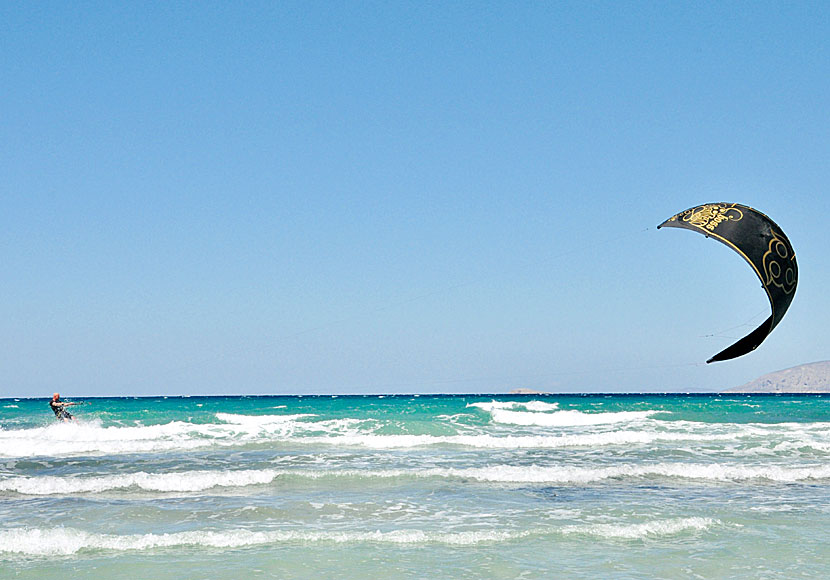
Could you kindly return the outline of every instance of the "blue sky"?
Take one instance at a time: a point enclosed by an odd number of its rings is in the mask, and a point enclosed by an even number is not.
[[[767,372],[827,358],[830,147],[830,8],[820,2],[688,3],[468,3],[350,2],[216,3],[8,2],[0,5],[0,264],[0,396],[189,394],[252,393],[502,392],[521,387],[550,391],[702,391],[736,386]],[[785,319],[757,351],[734,361],[706,365],[702,362],[765,320],[770,307],[751,269],[728,248],[689,232],[654,228],[677,211],[711,200],[741,202],[767,213],[786,231],[796,249],[801,274],[797,295]]]

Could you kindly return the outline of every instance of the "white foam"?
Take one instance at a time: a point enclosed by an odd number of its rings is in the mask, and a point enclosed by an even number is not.
[[[84,453],[118,453],[162,451],[173,449],[193,449],[210,443],[205,439],[213,436],[211,425],[195,425],[178,421],[162,425],[126,427],[101,427],[99,423],[58,423],[45,427],[16,430],[0,431],[0,457],[57,456]]]
[[[367,531],[255,531],[243,530],[221,531],[192,531],[162,534],[118,535],[92,533],[72,528],[56,528],[42,529],[21,528],[0,531],[0,553],[39,556],[70,555],[90,550],[127,551],[143,551],[161,548],[187,547],[202,548],[237,548],[249,546],[289,543],[369,543],[415,545],[439,544],[458,546],[467,546],[508,541],[526,536],[530,532],[480,531],[448,532],[431,532],[419,530]]]
[[[153,473],[142,472],[100,476],[14,476],[0,479],[0,491],[31,495],[56,495],[91,494],[138,489],[147,492],[188,492],[267,485],[283,477],[310,479],[347,478],[362,480],[404,478],[436,478],[466,480],[488,483],[573,484],[582,485],[601,482],[612,479],[646,479],[663,478],[717,482],[742,482],[751,481],[785,483],[809,482],[830,479],[830,465],[791,466],[685,463],[663,463],[651,465],[631,465],[627,464],[596,467],[586,467],[570,465],[554,466],[529,466],[495,465],[473,468],[437,468],[365,470],[359,469],[262,469],[219,471],[201,470]]]
[[[830,479],[830,466],[793,467],[671,463],[648,465],[625,465],[598,467],[559,466],[554,467],[497,465],[478,468],[430,468],[415,470],[351,470],[301,471],[285,472],[283,474],[316,479],[338,477],[377,479],[407,477],[457,479],[491,483],[575,484],[581,485],[600,482],[611,479],[639,478],[643,479],[664,478],[686,479],[716,482],[742,482],[755,480],[782,483],[791,483]]]
[[[45,476],[39,477],[14,477],[0,480],[0,491],[8,491],[31,495],[63,495],[83,493],[98,493],[116,490],[123,490],[135,487],[147,491],[172,492],[196,492],[218,487],[241,487],[266,484],[274,480],[279,474],[275,469],[259,470],[215,471],[195,471],[164,473],[151,473],[141,472],[108,476],[74,477]]]
[[[62,423],[39,428],[0,431],[0,457],[65,456],[76,454],[120,454],[190,450],[214,446],[226,447],[258,442],[286,442],[303,445],[352,446],[378,449],[405,448],[440,445],[501,449],[546,448],[647,444],[664,441],[726,441],[753,435],[744,430],[726,429],[722,432],[703,431],[696,427],[672,426],[673,431],[644,428],[568,434],[501,436],[486,433],[442,436],[426,435],[381,435],[374,432],[384,424],[371,420],[343,419],[317,421],[309,420],[313,415],[289,415],[245,416],[219,413],[220,424],[196,424],[177,421],[161,425],[104,427],[94,423]],[[827,450],[830,444],[814,441],[815,436],[807,434],[795,441],[791,445],[807,445]],[[551,421],[560,421],[563,411],[550,414],[537,414]],[[761,431],[757,435],[765,446],[769,443],[770,431]],[[577,415],[577,419],[584,423],[585,415]],[[536,417],[531,420],[537,424],[541,421]]]
[[[53,423],[48,426],[24,429],[0,429],[0,457],[66,456],[77,455],[148,453],[288,442],[292,445],[352,446],[376,449],[409,448],[428,446],[463,446],[472,448],[513,449],[649,445],[664,442],[736,442],[732,447],[699,445],[690,449],[694,454],[727,451],[739,456],[830,454],[830,423],[794,424],[709,424],[684,421],[647,421],[656,411],[635,411],[596,413],[557,409],[555,405],[538,401],[525,403],[508,402],[474,403],[469,406],[488,410],[493,420],[489,426],[456,425],[459,434],[437,435],[380,434],[389,424],[375,419],[322,419],[315,414],[255,415],[216,413],[217,423],[194,423],[178,421],[158,425],[102,426],[100,421]],[[518,435],[510,435],[511,430],[503,425],[530,426]],[[515,409],[536,407],[537,402],[544,411],[520,411]],[[535,426],[562,428],[531,430]],[[459,416],[442,417],[453,420]]]
[[[551,467],[533,466],[497,466],[461,469],[434,469],[418,472],[418,476],[432,476],[470,479],[483,482],[585,484],[615,478],[653,478],[658,477],[723,482],[739,482],[755,480],[789,483],[830,479],[830,465],[787,467],[768,465],[749,466],[737,465],[675,463],[664,463],[653,465],[624,465],[601,467],[586,467],[564,466]]]
[[[550,404],[541,401],[519,402],[505,402],[493,401],[489,403],[479,402],[467,406],[478,408],[490,413],[494,423],[529,426],[533,425],[553,427],[576,426],[585,426],[640,421],[660,412],[655,410],[637,411],[603,412],[588,413],[576,410],[559,410],[557,403]],[[526,411],[516,410],[522,408]]]
[[[236,445],[261,440],[285,439],[297,433],[323,431],[334,428],[324,422],[307,422],[308,414],[255,416],[218,413],[217,417],[223,422],[201,424],[178,421],[156,425],[114,426],[103,427],[100,421],[54,423],[46,427],[12,430],[0,430],[0,457],[63,456],[75,454],[114,454],[156,452],[175,450],[188,450],[206,447]]]
[[[488,402],[479,402],[467,404],[467,408],[478,408],[488,412],[495,410],[510,410],[523,408],[530,411],[538,412],[553,411],[558,410],[560,404],[533,400],[525,402],[511,401],[494,401]]]
[[[220,412],[215,414],[216,418],[227,423],[239,425],[254,426],[277,425],[291,423],[300,419],[317,416],[313,414],[268,415],[249,415],[226,413]]]
[[[553,427],[560,426],[581,426],[609,424],[638,421],[645,419],[660,411],[632,411],[597,413],[586,413],[574,410],[557,411],[552,413],[524,412],[501,410],[495,409],[492,413],[493,422],[517,425],[533,425]]]
[[[360,419],[350,418],[309,421],[309,418],[318,417],[314,414],[266,415],[245,415],[222,413],[216,413],[216,418],[227,424],[236,426],[240,433],[253,437],[266,436],[289,437],[294,435],[325,434],[334,435],[358,433],[362,425],[373,426],[378,422],[373,419]]]
[[[525,408],[530,411],[541,412],[558,410],[560,404],[556,403],[548,403],[541,401],[530,401],[525,404]]]
[[[470,435],[435,436],[429,435],[383,435],[365,434],[345,435],[334,438],[308,438],[308,443],[326,443],[332,445],[367,447],[376,449],[407,448],[440,445],[465,446],[474,448],[511,449],[583,447],[590,447],[655,443],[663,441],[725,441],[737,439],[737,434],[702,434],[678,432],[630,431],[612,431],[608,432],[568,435],[543,436],[518,436]]]
[[[598,524],[569,526],[562,529],[562,533],[569,534],[587,535],[607,539],[623,539],[630,540],[650,538],[660,538],[690,532],[704,531],[718,524],[717,520],[701,517],[691,517],[652,521],[633,524]]]

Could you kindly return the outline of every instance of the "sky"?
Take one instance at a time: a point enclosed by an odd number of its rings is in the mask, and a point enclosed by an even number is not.
[[[821,2],[227,2],[117,3],[111,2],[0,2],[0,369],[0,397],[83,396],[370,393],[498,393],[523,388],[552,392],[699,392],[735,387],[768,372],[830,358],[828,184],[830,177],[830,6]],[[760,324],[770,314],[767,298],[750,267],[730,249],[689,231],[655,228],[658,223],[691,206],[717,201],[740,202],[765,212],[785,230],[797,252],[800,279],[796,296],[784,320],[756,351],[736,360],[706,365],[704,361]]]

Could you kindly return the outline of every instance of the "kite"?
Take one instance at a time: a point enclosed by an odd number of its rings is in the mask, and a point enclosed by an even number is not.
[[[761,281],[769,299],[772,312],[769,318],[751,333],[709,359],[707,363],[734,359],[750,352],[757,348],[779,323],[792,302],[797,284],[798,270],[794,251],[787,236],[769,217],[754,209],[743,205],[731,203],[711,203],[694,207],[679,213],[662,223],[657,228],[674,227],[696,231],[719,241],[735,250],[750,264]]]

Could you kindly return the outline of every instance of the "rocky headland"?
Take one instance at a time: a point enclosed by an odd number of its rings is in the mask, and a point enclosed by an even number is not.
[[[822,361],[802,365],[766,374],[741,386],[724,390],[723,392],[732,393],[830,393],[830,361]]]

